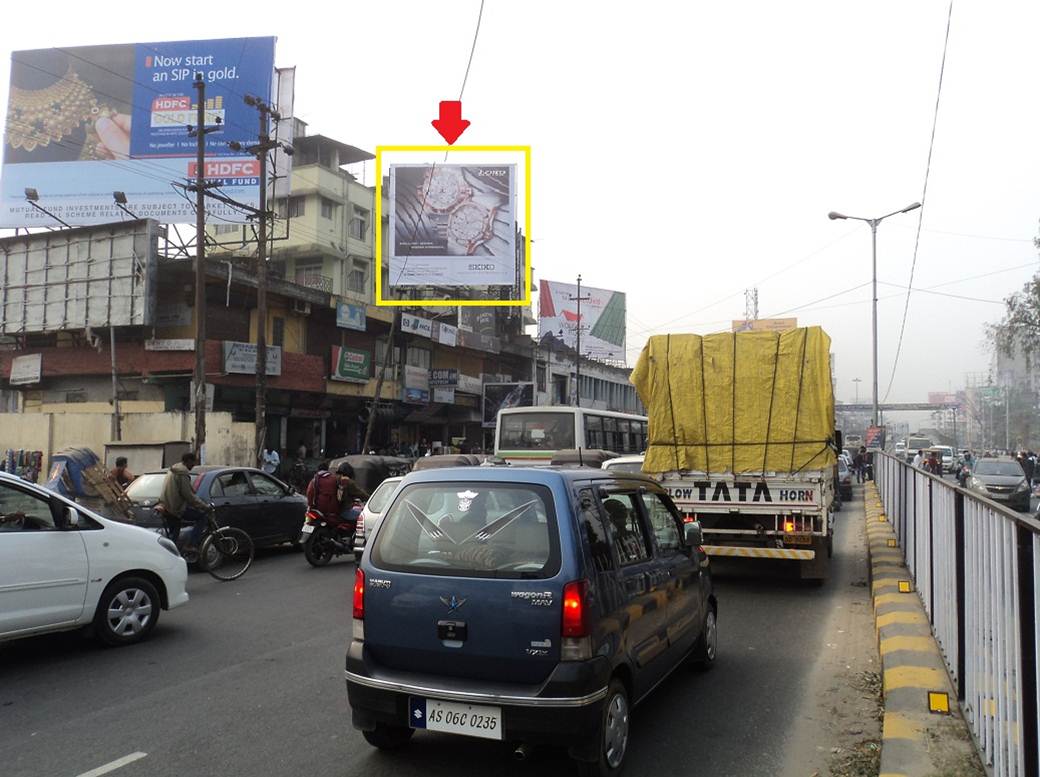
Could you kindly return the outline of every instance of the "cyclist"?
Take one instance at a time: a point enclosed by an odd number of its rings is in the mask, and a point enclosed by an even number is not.
[[[207,525],[207,513],[211,510],[210,506],[196,495],[192,487],[190,471],[197,463],[196,455],[190,451],[182,455],[181,462],[172,466],[166,476],[157,508],[163,513],[171,540],[178,543],[182,522],[193,521],[193,528],[187,544],[188,548],[197,548]]]

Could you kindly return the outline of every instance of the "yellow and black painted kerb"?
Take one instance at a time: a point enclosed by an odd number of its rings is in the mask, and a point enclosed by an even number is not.
[[[950,715],[960,716],[955,693],[932,632],[929,620],[906,566],[891,524],[884,513],[875,484],[866,483],[864,499],[871,589],[882,669],[884,708],[880,777],[922,777],[935,774],[935,767],[928,750],[929,730]]]

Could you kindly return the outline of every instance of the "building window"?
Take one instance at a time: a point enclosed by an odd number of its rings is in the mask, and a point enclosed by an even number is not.
[[[240,230],[240,225],[234,224],[217,224],[215,228],[216,234],[223,235],[236,232]]]
[[[288,207],[287,212],[289,218],[297,218],[305,215],[305,197],[291,197],[288,201]]]
[[[347,286],[348,290],[360,294],[364,294],[366,290],[366,273],[364,269],[353,268],[348,272],[347,279]]]
[[[320,197],[321,211],[321,217],[327,219],[332,220],[335,216],[336,203],[324,197]]]
[[[412,347],[408,347],[406,355],[406,364],[410,366],[418,367],[426,369],[430,369],[431,359],[431,351],[424,348]]]
[[[85,390],[75,390],[73,391],[69,391],[65,393],[65,403],[83,403],[87,402],[87,394]]]
[[[281,317],[274,317],[272,321],[272,345],[279,347],[284,345],[285,320]]]
[[[349,225],[349,236],[362,241],[366,240],[369,220],[369,211],[357,206],[353,206],[353,216]]]
[[[546,376],[547,368],[543,365],[539,365],[537,368],[537,391],[542,392],[546,392]]]

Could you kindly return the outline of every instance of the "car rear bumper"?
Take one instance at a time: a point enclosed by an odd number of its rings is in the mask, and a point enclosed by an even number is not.
[[[595,740],[609,681],[609,662],[603,658],[579,662],[560,662],[544,683],[537,686],[509,686],[498,683],[485,683],[453,677],[423,675],[376,668],[367,657],[362,644],[354,641],[348,653],[345,677],[354,728],[371,731],[376,725],[409,726],[409,697],[494,706],[502,709],[503,739],[507,741],[566,745],[575,750]]]

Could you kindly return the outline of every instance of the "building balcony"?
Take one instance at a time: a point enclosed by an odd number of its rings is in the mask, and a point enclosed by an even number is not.
[[[331,294],[333,293],[333,279],[330,277],[313,273],[297,273],[292,281],[298,285]]]

